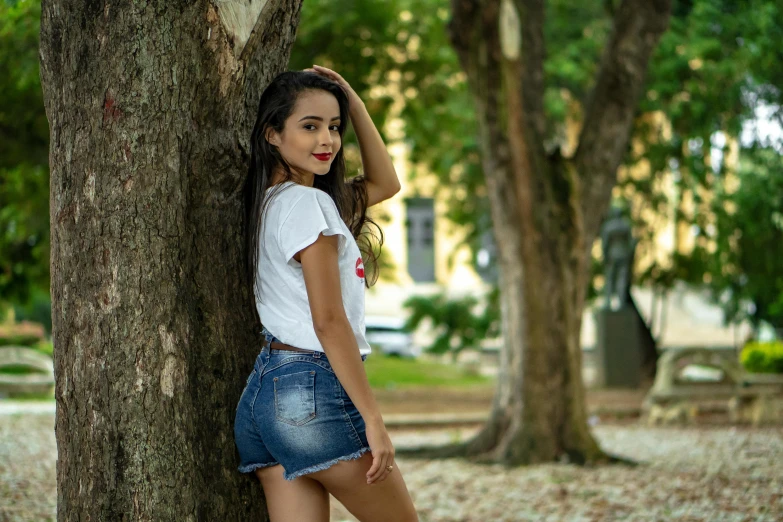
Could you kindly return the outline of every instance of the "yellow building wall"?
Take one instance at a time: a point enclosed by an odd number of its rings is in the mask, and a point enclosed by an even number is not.
[[[446,292],[450,295],[482,295],[489,289],[472,266],[470,250],[462,243],[463,233],[445,217],[448,210],[449,187],[438,187],[438,179],[434,174],[420,175],[412,179],[406,146],[403,142],[402,121],[397,117],[391,117],[384,129],[388,140],[387,147],[401,183],[401,191],[396,196],[370,209],[370,217],[385,216],[386,220],[376,219],[384,233],[383,255],[394,264],[392,272],[382,270],[379,280],[367,293],[367,314],[405,316],[401,303],[410,295]],[[435,283],[416,283],[411,277],[408,270],[408,258],[405,199],[414,197],[434,198],[434,249]],[[405,102],[401,96],[391,107],[392,115],[398,114]]]

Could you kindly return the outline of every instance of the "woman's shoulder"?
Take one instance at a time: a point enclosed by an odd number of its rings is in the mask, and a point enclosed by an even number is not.
[[[270,199],[270,206],[279,206],[286,207],[294,204],[300,199],[309,193],[310,188],[293,182],[284,182],[277,185],[273,185],[268,192],[268,196]]]
[[[283,216],[288,214],[296,208],[307,209],[315,206],[328,211],[334,209],[336,212],[336,205],[330,195],[320,189],[291,182],[286,182],[286,186],[279,187],[279,190],[274,190],[269,204],[271,208],[275,208]]]
[[[268,189],[272,194],[281,196],[285,194],[287,197],[295,199],[305,194],[322,194],[327,196],[329,195],[317,188],[307,186],[291,181],[286,181],[275,185],[274,185]]]

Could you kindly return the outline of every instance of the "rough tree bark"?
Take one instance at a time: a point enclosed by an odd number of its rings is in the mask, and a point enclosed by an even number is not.
[[[648,60],[668,22],[671,0],[624,0],[614,14],[614,29],[604,52],[593,91],[587,103],[579,146],[573,157],[563,157],[559,151],[546,151],[543,138],[546,123],[544,109],[544,0],[452,0],[452,19],[449,25],[450,38],[465,71],[476,103],[483,162],[499,256],[504,347],[501,356],[498,386],[490,419],[476,437],[464,444],[442,449],[441,455],[474,455],[512,465],[563,459],[580,463],[605,459],[587,426],[579,336],[588,280],[589,248],[596,237],[628,142],[635,108],[643,86]]]
[[[260,94],[272,77],[286,68],[299,19],[301,0],[241,0],[128,2],[42,1],[41,74],[51,138],[51,260],[56,402],[58,520],[147,520],[164,521],[265,520],[266,514],[258,484],[238,474],[232,427],[235,406],[258,349],[258,325],[252,298],[243,282],[242,197],[249,139]]]

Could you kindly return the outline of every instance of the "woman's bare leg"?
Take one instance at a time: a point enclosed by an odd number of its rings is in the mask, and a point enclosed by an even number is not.
[[[362,455],[359,459],[339,462],[330,468],[307,475],[321,484],[351,512],[351,514],[363,522],[417,522],[418,518],[402,475],[397,467],[383,481],[368,485],[366,479],[366,474],[372,463],[372,457],[369,452]]]
[[[255,472],[261,483],[265,496],[271,522],[309,521],[316,522],[329,522],[330,515],[329,502],[329,495],[323,485],[309,477],[303,476],[287,482],[283,477],[283,469],[281,464],[259,469]]]

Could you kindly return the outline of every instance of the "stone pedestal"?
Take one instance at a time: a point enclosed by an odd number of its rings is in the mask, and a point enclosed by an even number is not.
[[[641,333],[634,308],[625,308],[618,310],[599,309],[595,314],[597,334],[596,351],[596,383],[597,387],[639,388],[641,376]]]

